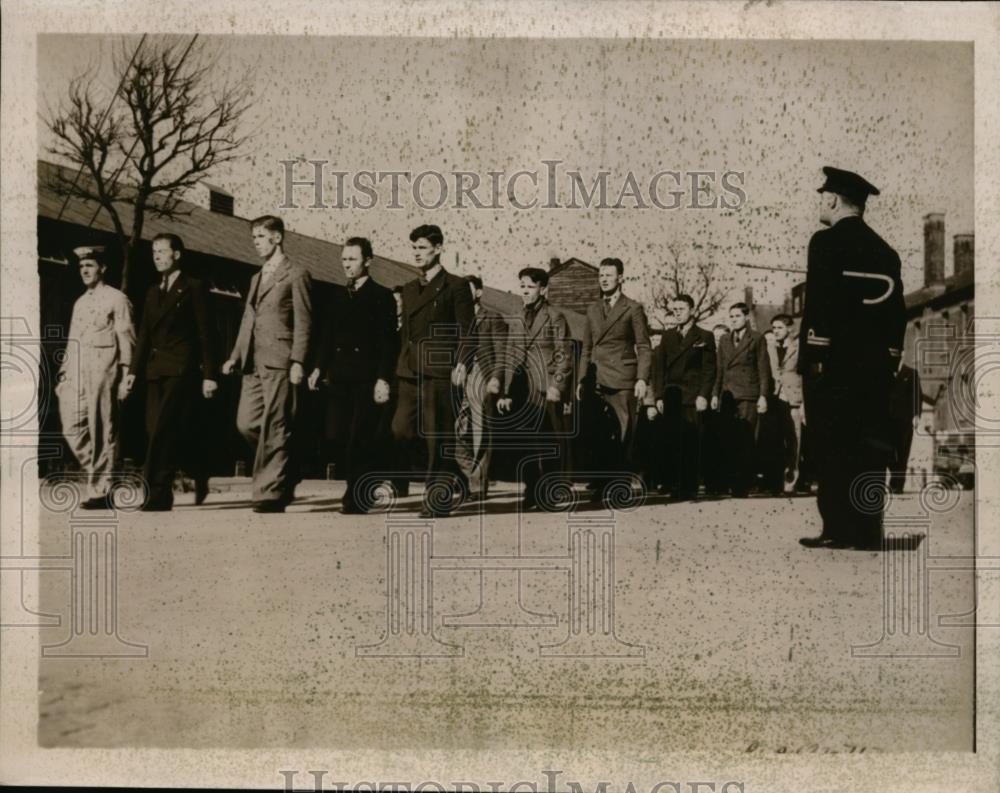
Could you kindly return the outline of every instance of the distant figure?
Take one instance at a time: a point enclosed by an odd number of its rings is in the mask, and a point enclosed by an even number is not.
[[[508,418],[507,431],[524,439],[519,451],[522,456],[518,470],[523,476],[525,490],[521,505],[521,511],[534,511],[545,504],[539,500],[538,483],[544,475],[562,470],[564,448],[559,438],[563,402],[566,398],[571,374],[570,341],[569,328],[565,315],[546,301],[548,273],[542,269],[528,267],[518,273],[525,312],[511,326],[504,361],[503,380],[499,383],[501,395],[497,405],[499,416]]]
[[[80,504],[83,509],[106,509],[114,507],[109,502],[113,471],[117,461],[119,402],[127,396],[125,381],[135,342],[131,306],[124,293],[104,283],[106,268],[105,248],[100,246],[81,246],[72,251],[78,260],[80,275],[86,290],[74,304],[64,359],[60,369],[56,388],[63,434],[85,476],[87,499]]]
[[[502,316],[482,305],[483,282],[477,275],[467,276],[474,303],[475,316],[469,333],[471,350],[465,387],[456,426],[456,451],[459,465],[468,480],[470,497],[479,500],[485,499],[488,493],[491,452],[491,419],[502,376],[504,351],[509,328]]]
[[[283,512],[293,498],[298,478],[298,464],[294,457],[293,430],[299,404],[299,389],[305,378],[304,367],[308,360],[312,317],[311,280],[305,266],[289,259],[284,252],[284,223],[277,216],[263,216],[251,222],[252,242],[264,265],[252,278],[236,343],[222,370],[225,375],[237,370],[243,374],[237,421],[237,427],[251,448],[255,448],[252,495],[253,511],[264,513]]]
[[[817,484],[817,503],[822,521],[821,535],[800,539],[803,546],[881,550],[885,476],[892,454],[890,431],[890,393],[901,355],[906,323],[900,259],[896,252],[862,220],[867,197],[880,191],[857,174],[825,166],[825,182],[821,187],[820,222],[829,227],[814,234],[809,243],[804,314],[800,336],[799,371],[804,377],[806,420],[810,435],[810,453]]]
[[[599,265],[599,280],[601,297],[587,308],[579,370],[581,381],[577,387],[577,400],[594,397],[604,403],[617,419],[617,445],[599,442],[596,457],[607,470],[629,472],[634,470],[634,439],[639,405],[644,400],[650,376],[651,350],[646,317],[642,304],[625,296],[622,291],[624,265],[620,259],[606,258]]]
[[[891,388],[889,410],[892,435],[892,454],[890,462],[890,490],[898,494],[904,491],[913,436],[921,415],[924,401],[921,380],[917,372],[900,360],[899,367],[895,374]]]
[[[445,270],[439,260],[445,238],[437,225],[422,225],[412,231],[410,237],[415,263],[422,271],[421,277],[405,284],[402,293],[402,321],[399,358],[396,369],[398,380],[398,402],[392,424],[393,437],[401,444],[421,437],[426,445],[428,459],[423,507],[420,514],[424,518],[448,517],[462,499],[464,478],[452,450],[455,442],[456,396],[453,390],[464,387],[467,375],[465,357],[468,331],[474,318],[473,298],[466,280]]]
[[[188,451],[185,467],[195,480],[195,504],[202,504],[208,492],[208,473],[203,445],[194,436],[199,431],[194,419],[200,400],[212,398],[217,390],[217,361],[207,288],[204,282],[181,272],[180,265],[185,249],[180,236],[160,233],[152,241],[153,262],[160,280],[147,291],[131,372],[126,379],[126,389],[130,392],[137,378],[145,379],[147,446],[144,474],[149,487],[149,496],[142,509],[146,511],[170,511],[173,504],[173,480],[184,450]]]
[[[770,483],[773,491],[780,494],[786,485],[789,489],[794,488],[799,477],[803,414],[802,376],[797,371],[799,348],[799,340],[791,335],[794,324],[792,317],[787,314],[778,314],[770,321],[774,344],[769,347],[774,387],[772,404],[773,412],[771,419],[775,428],[775,440],[778,446],[777,462],[781,469],[776,471],[775,481]]]
[[[660,343],[653,353],[653,385],[646,393],[647,415],[652,420],[660,417],[664,427],[661,457],[665,459],[661,489],[682,500],[697,497],[701,467],[702,417],[708,409],[716,377],[716,352],[714,334],[697,326],[693,313],[694,300],[686,294],[678,294],[670,303],[670,310],[677,324],[664,332]]]
[[[322,378],[329,390],[326,418],[326,436],[340,452],[339,474],[346,482],[340,511],[345,514],[365,514],[372,508],[368,487],[360,487],[361,479],[383,461],[378,458],[385,441],[377,435],[380,415],[390,398],[390,383],[398,354],[396,304],[390,289],[379,284],[370,276],[369,269],[373,256],[371,241],[362,237],[351,237],[345,243],[341,252],[341,262],[348,284],[334,288],[332,299],[323,318],[317,347],[315,367],[309,377],[308,386],[316,391]]]
[[[751,329],[748,324],[749,306],[741,302],[731,305],[729,313],[731,332],[722,336],[718,352],[718,369],[711,406],[713,410],[719,410],[724,420],[724,445],[728,471],[728,488],[735,497],[746,497],[753,485],[757,469],[756,446],[759,415],[765,413],[768,407],[767,397],[771,389],[771,374],[766,341],[763,335]]]

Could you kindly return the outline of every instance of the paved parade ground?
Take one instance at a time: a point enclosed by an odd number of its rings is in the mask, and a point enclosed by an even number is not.
[[[216,486],[203,508],[194,508],[187,493],[172,513],[106,513],[103,524],[90,514],[42,511],[42,553],[73,555],[76,565],[108,564],[117,573],[118,607],[101,612],[101,592],[71,592],[69,571],[42,572],[39,609],[61,615],[61,625],[41,630],[39,742],[52,747],[373,747],[407,749],[629,748],[640,754],[703,748],[766,752],[821,751],[971,750],[973,743],[973,630],[939,625],[941,615],[966,615],[973,607],[973,577],[954,562],[973,553],[972,494],[949,492],[922,501],[916,494],[897,497],[889,511],[889,526],[930,536],[916,552],[899,554],[803,549],[797,538],[818,533],[814,499],[805,497],[667,503],[655,498],[638,510],[615,511],[585,504],[564,513],[517,515],[514,487],[500,484],[482,510],[464,506],[455,517],[433,523],[419,520],[417,492],[387,513],[346,517],[337,512],[342,483],[306,482],[286,514],[254,515],[248,508],[248,484],[237,481]],[[72,611],[84,632],[69,642]],[[101,554],[115,540],[117,557]]]

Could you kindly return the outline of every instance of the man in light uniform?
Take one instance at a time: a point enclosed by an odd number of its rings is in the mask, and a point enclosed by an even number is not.
[[[122,388],[123,372],[130,364],[135,341],[131,306],[124,293],[103,283],[106,268],[105,249],[101,246],[85,246],[74,249],[85,291],[74,305],[67,346],[56,389],[64,437],[86,476],[87,498],[81,506],[86,509],[111,508],[108,500],[117,454],[119,401],[125,394]]]

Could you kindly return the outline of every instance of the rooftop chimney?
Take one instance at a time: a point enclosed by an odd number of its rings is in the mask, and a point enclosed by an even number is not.
[[[560,258],[557,256],[550,257],[548,269],[550,272],[556,269],[560,264]]]
[[[954,251],[954,269],[955,275],[972,274],[974,270],[974,234],[956,234],[953,239]]]
[[[944,281],[944,246],[945,242],[944,229],[944,213],[930,213],[924,217],[925,265],[924,269],[925,279],[925,286],[941,285]]]

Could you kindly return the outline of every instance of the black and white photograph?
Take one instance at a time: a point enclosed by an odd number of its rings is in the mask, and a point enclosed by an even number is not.
[[[5,747],[0,752],[0,782],[26,784],[583,793],[990,789],[998,780],[996,473],[1000,339],[996,288],[1000,24],[998,5],[853,3],[303,3],[265,9],[225,2],[60,4],[4,2],[3,219],[2,633]]]

